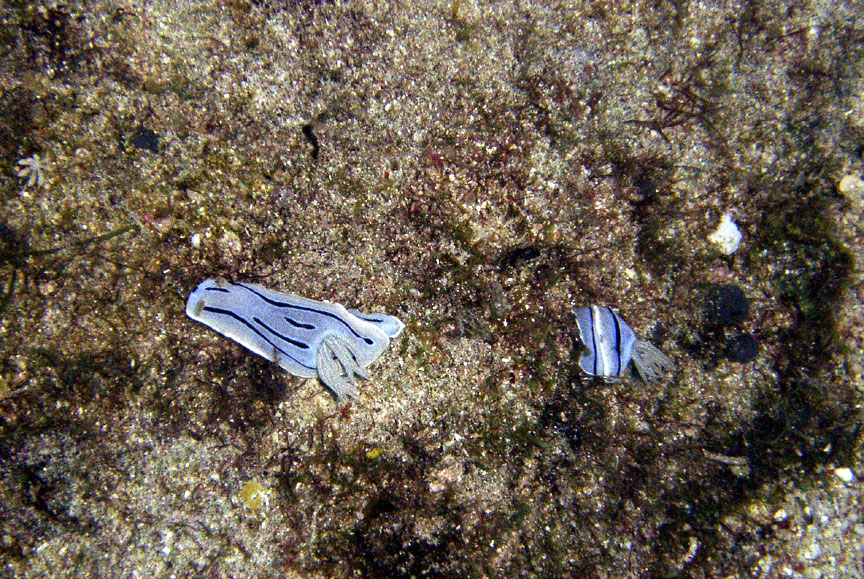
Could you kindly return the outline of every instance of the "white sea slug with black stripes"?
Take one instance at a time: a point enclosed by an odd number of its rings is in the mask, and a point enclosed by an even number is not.
[[[210,327],[259,355],[274,362],[293,375],[306,378],[318,378],[340,398],[357,396],[356,378],[368,379],[366,368],[388,348],[391,339],[400,335],[405,326],[398,318],[384,314],[364,314],[356,310],[350,310],[338,304],[308,299],[267,289],[257,284],[228,282],[222,278],[203,281],[190,295],[185,306],[187,316]]]

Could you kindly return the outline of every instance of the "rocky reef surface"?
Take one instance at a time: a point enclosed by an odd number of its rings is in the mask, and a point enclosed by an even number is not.
[[[863,533],[859,487],[864,319],[860,255],[864,254],[864,18],[853,2],[717,2],[214,0],[198,2],[40,1],[0,4],[0,574],[11,577],[832,577],[861,575]],[[200,281],[219,276],[400,317],[408,328],[375,363],[356,400],[338,403],[318,381],[295,378],[183,315],[185,299]],[[633,378],[607,382],[581,373],[573,306],[613,306],[636,332],[675,360],[676,373],[650,385]],[[718,248],[711,236],[728,217],[742,237]]]

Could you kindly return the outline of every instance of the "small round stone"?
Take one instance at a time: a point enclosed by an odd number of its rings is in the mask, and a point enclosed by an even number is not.
[[[848,174],[842,177],[838,184],[838,189],[841,194],[848,197],[860,197],[864,196],[864,181],[858,175]]]
[[[712,243],[725,255],[731,255],[739,248],[743,235],[733,220],[731,212],[727,212],[723,216],[720,223],[715,231],[708,236],[708,240]]]
[[[725,350],[725,355],[730,361],[740,363],[746,363],[751,361],[757,357],[760,351],[760,342],[750,334],[745,333],[731,337],[726,341]]]
[[[703,307],[704,321],[707,326],[720,327],[731,326],[745,319],[749,311],[749,303],[743,290],[738,286],[731,284],[716,284],[709,287],[704,300]]]
[[[808,560],[815,560],[819,558],[822,553],[822,549],[820,545],[814,541],[813,541],[800,550],[799,555],[800,553],[801,558]]]
[[[841,467],[834,470],[834,474],[843,481],[847,483],[851,483],[855,480],[855,476],[852,470],[845,467]]]
[[[133,136],[132,141],[133,146],[141,150],[146,150],[155,153],[159,152],[159,135],[150,129],[139,128]]]

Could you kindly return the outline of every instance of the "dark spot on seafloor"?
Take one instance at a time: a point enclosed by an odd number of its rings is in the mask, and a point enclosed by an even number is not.
[[[12,244],[18,244],[21,240],[22,237],[18,231],[9,226],[5,223],[0,222],[0,239],[3,243]]]
[[[155,153],[159,152],[159,135],[150,129],[139,128],[132,137],[132,145],[140,150],[147,150]]]
[[[743,290],[738,286],[731,284],[716,284],[709,288],[704,299],[703,306],[704,324],[708,327],[724,327],[733,325],[745,319],[749,312],[749,303]]]
[[[392,497],[385,495],[373,497],[366,505],[364,512],[364,519],[374,519],[379,517],[382,515],[396,512],[398,510],[396,503]]]
[[[537,422],[537,426],[540,431],[547,431],[552,434],[563,439],[574,453],[580,449],[583,441],[579,430],[580,426],[579,419],[580,410],[578,410],[569,396],[553,396],[546,402]]]
[[[60,5],[37,10],[28,10],[19,27],[24,33],[23,40],[32,58],[45,63],[49,74],[74,69],[87,55],[77,31],[84,17],[74,16],[67,6]]]
[[[522,246],[507,250],[502,256],[500,260],[500,266],[503,268],[511,268],[528,261],[538,258],[542,254],[539,248],[535,246]]]
[[[757,357],[760,351],[760,341],[749,333],[743,333],[731,337],[726,341],[725,348],[725,355],[731,362],[746,363],[752,361]]]
[[[302,127],[303,134],[307,140],[312,146],[312,158],[317,160],[320,150],[318,140],[316,136],[313,131],[313,124],[307,124]]]

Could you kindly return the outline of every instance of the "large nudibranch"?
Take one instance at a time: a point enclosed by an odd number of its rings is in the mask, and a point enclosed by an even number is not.
[[[223,279],[211,279],[201,283],[189,296],[186,307],[187,316],[208,326],[261,356],[274,362],[293,375],[308,378],[319,377],[338,397],[357,397],[356,378],[368,379],[366,368],[386,351],[391,339],[400,335],[405,326],[398,318],[384,314],[364,314],[356,310],[349,310],[338,304],[308,299],[267,289],[257,284],[229,282]]]

